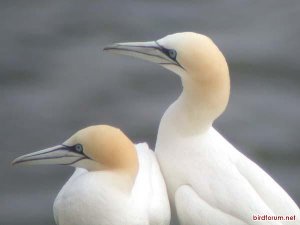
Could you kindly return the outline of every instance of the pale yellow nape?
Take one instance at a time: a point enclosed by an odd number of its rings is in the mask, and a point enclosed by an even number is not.
[[[136,150],[133,143],[131,141],[120,129],[111,126],[105,125],[97,125],[95,126],[91,126],[78,131],[73,136],[68,139],[65,143],[70,144],[81,144],[83,147],[84,154],[101,165],[101,170],[107,170],[118,171],[126,173],[135,178],[137,174],[138,170],[138,160]]]
[[[225,57],[213,41],[208,37],[201,34],[190,32],[171,34],[157,41],[167,48],[174,48],[177,52],[177,57],[176,59],[185,70],[177,72],[181,77],[184,88],[183,96],[188,107],[194,108],[198,105],[203,113],[206,111],[208,115],[202,115],[203,118],[212,121],[218,117],[225,109],[229,101],[230,89],[230,79],[228,66]]]

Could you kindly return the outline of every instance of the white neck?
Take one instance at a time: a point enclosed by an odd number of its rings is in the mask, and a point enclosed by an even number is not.
[[[209,129],[214,121],[224,110],[226,108],[229,96],[229,76],[224,79],[216,79],[212,82],[211,80],[206,80],[196,81],[189,79],[182,79],[183,91],[179,97],[167,110],[162,118],[159,130],[159,136],[162,132],[166,133],[175,132],[179,135],[195,135],[203,133]]]
[[[208,130],[210,126],[211,128],[212,122],[208,120],[208,119],[200,114],[205,114],[201,110],[201,106],[193,107],[192,108],[193,102],[188,99],[184,92],[180,96],[167,110],[164,114],[161,120],[159,128],[158,137],[164,136],[163,140],[166,140],[175,136],[187,136],[200,134]]]

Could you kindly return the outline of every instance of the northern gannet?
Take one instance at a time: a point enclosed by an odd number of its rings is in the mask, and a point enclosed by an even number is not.
[[[69,165],[76,167],[75,172],[63,187],[56,198],[53,207],[55,220],[57,225],[169,225],[170,219],[170,209],[166,187],[155,156],[146,143],[134,145],[123,132],[116,128],[105,125],[99,125],[86,128],[79,131],[62,144],[16,158],[12,164],[34,165],[47,164]]]
[[[230,81],[227,63],[222,53],[210,38],[200,34],[188,32],[169,35],[157,41],[113,44],[103,49],[107,51],[136,57],[160,64],[180,76],[183,87],[183,91],[177,100],[167,109],[160,122],[155,151],[167,185],[172,211],[172,221],[178,219],[181,225],[243,225],[248,224],[265,225],[300,224],[300,212],[298,207],[290,197],[266,172],[240,152],[219,134],[212,126],[214,120],[222,114],[228,103],[230,91]],[[256,215],[263,216],[295,216],[296,221],[254,220]]]

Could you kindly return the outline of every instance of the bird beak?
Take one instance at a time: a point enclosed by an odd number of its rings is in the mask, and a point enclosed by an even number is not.
[[[131,56],[136,58],[140,58],[145,60],[163,65],[178,65],[178,62],[175,61],[168,57],[166,54],[167,49],[166,49],[160,45],[157,41],[151,41],[149,42],[138,42],[122,43],[118,43],[110,45],[104,48],[103,50],[108,52],[115,53],[122,55],[126,55]]]
[[[12,165],[71,165],[83,159],[87,158],[84,154],[80,153],[74,151],[73,148],[65,145],[59,145],[53,147],[42,150],[21,156],[12,161]]]

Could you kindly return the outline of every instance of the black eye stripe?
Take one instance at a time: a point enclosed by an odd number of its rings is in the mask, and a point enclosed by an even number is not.
[[[76,144],[74,147],[75,151],[81,153],[83,152],[83,148],[81,144]]]
[[[159,46],[159,50],[169,57],[174,60],[176,60],[177,53],[176,50],[172,49],[168,49],[159,44],[156,40],[155,43]]]
[[[89,158],[83,151],[83,146],[80,144],[76,144],[72,146],[63,145],[65,148],[72,152],[78,153],[83,155],[84,156],[86,157],[84,158]]]
[[[162,47],[161,50],[162,52],[170,58],[174,60],[176,59],[177,54],[176,50],[172,49],[167,49]]]
[[[167,56],[175,62],[175,64],[173,63],[159,63],[163,65],[168,65],[168,64],[172,65],[176,65],[183,69],[184,70],[185,70],[183,66],[181,66],[181,64],[177,61],[176,56],[177,58],[177,53],[175,49],[168,49],[159,44],[158,41],[155,41],[155,43],[156,43],[158,47],[157,49],[164,53]]]
[[[176,50],[170,49],[168,52],[169,57],[173,59],[174,60],[176,60],[177,53]]]

